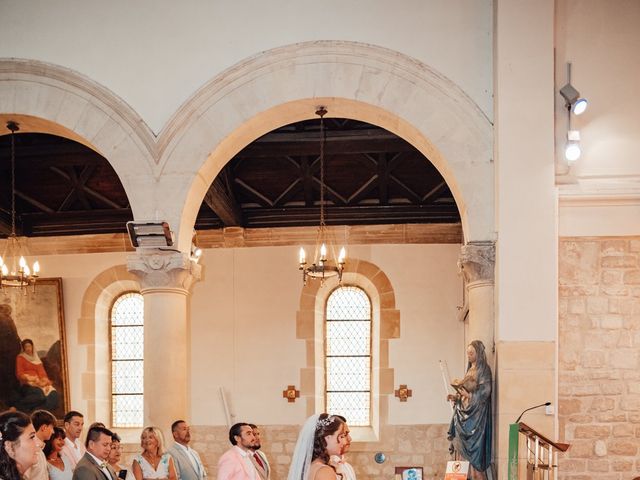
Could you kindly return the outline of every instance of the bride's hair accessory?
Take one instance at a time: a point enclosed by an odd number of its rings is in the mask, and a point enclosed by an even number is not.
[[[316,426],[316,430],[320,430],[319,429],[328,427],[333,421],[333,416],[330,415],[323,419],[319,419],[317,422]]]

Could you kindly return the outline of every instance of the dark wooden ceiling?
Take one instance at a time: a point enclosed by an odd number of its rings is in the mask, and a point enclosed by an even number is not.
[[[460,218],[451,192],[439,173],[423,155],[402,139],[376,126],[347,119],[326,119],[325,176],[325,215],[327,225],[401,224],[408,223],[459,223]],[[319,120],[309,120],[280,128],[254,141],[232,159],[214,181],[200,209],[196,223],[196,229],[212,229],[233,226],[251,227],[308,226],[318,225],[320,197]],[[108,161],[92,150],[71,140],[46,134],[18,134],[16,139],[16,225],[18,234],[32,236],[125,232],[125,223],[133,217],[123,186]],[[5,237],[11,229],[10,135],[2,135],[0,139],[0,236]]]

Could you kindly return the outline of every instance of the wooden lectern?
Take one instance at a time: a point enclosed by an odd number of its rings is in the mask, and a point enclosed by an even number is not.
[[[559,443],[553,442],[523,422],[510,425],[509,438],[508,480],[517,480],[520,478],[518,465],[519,453],[519,434],[522,434],[526,440],[526,456],[527,460],[526,473],[526,480],[555,480],[557,477],[557,456],[558,452],[566,452],[571,444]]]

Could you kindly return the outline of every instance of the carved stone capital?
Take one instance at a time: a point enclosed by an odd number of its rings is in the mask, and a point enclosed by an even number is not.
[[[461,247],[461,252],[458,261],[458,267],[465,280],[468,287],[475,284],[494,284],[495,256],[495,245],[492,241],[485,243],[470,243]]]
[[[152,291],[161,291],[179,293],[187,295],[191,286],[201,278],[201,266],[191,260],[188,254],[180,252],[164,251],[154,251],[147,253],[137,253],[129,256],[127,260],[127,270],[138,277],[142,288],[142,293]]]

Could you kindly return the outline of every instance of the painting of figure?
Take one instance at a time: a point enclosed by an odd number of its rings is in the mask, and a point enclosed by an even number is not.
[[[31,287],[25,288],[5,287],[0,290],[0,411],[12,408],[28,413],[38,409],[47,409],[59,418],[63,416],[68,404],[68,389],[66,351],[62,294],[62,282],[60,278],[51,279],[39,279],[34,292]]]

